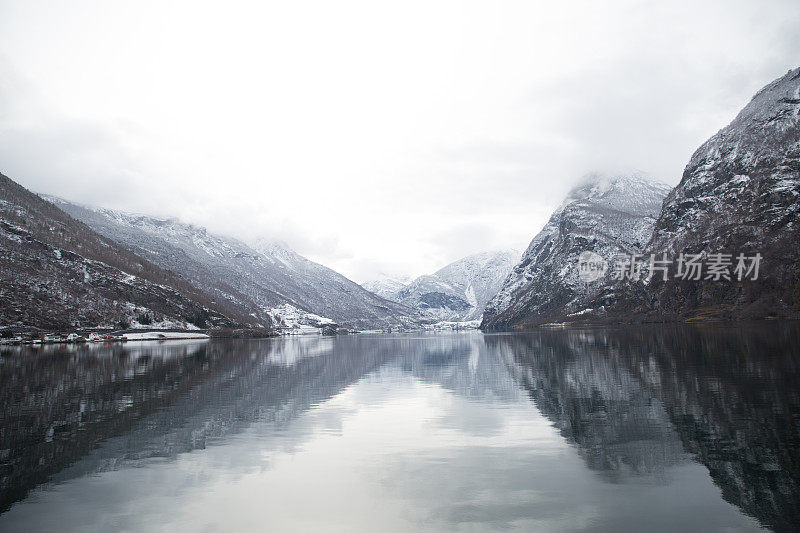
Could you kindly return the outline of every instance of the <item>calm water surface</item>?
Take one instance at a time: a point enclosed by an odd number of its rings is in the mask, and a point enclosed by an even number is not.
[[[797,530],[800,526],[800,329],[796,325],[772,324],[731,328],[662,327],[553,331],[490,335],[473,333],[291,338],[260,340],[2,349],[0,360],[0,531],[414,531],[518,529],[528,531],[708,531]]]

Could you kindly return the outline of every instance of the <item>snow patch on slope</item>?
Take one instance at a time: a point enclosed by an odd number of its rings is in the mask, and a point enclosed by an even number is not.
[[[275,326],[281,333],[289,335],[308,334],[320,334],[324,326],[336,326],[335,322],[329,318],[307,312],[289,304],[283,304],[267,311],[272,319]]]

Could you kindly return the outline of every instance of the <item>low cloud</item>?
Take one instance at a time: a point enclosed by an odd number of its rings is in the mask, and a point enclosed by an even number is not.
[[[102,3],[85,5],[80,13],[66,5],[43,8],[34,2],[0,7],[0,170],[30,189],[90,204],[181,219],[250,241],[263,237],[284,241],[299,252],[361,281],[381,273],[417,275],[430,272],[462,256],[492,248],[525,248],[572,185],[585,174],[640,171],[674,185],[694,149],[733,118],[758,88],[792,68],[800,55],[800,3],[779,0],[766,9],[750,2],[645,3],[621,1],[604,4],[575,0],[566,4],[506,3],[500,5],[407,3],[389,13],[373,3],[317,4],[310,11],[294,5],[233,5],[223,10],[181,2],[169,13]]]

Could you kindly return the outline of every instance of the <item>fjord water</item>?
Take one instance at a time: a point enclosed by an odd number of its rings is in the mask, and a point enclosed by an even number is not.
[[[678,326],[544,331],[509,334],[456,333],[283,338],[279,339],[3,349],[0,361],[0,512],[0,531],[265,531],[411,531],[519,529],[529,531],[709,531],[792,530],[800,526],[800,328],[785,323],[753,326],[707,327]]]

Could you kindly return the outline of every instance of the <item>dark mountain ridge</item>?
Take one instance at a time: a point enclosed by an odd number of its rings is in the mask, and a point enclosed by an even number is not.
[[[598,247],[596,242],[606,240],[609,233],[602,228],[614,223],[611,212],[595,217],[577,217],[577,223],[564,224],[563,206],[533,242],[497,297],[489,303],[482,327],[486,329],[528,328],[550,322],[585,323],[607,323],[784,318],[800,318],[800,67],[762,88],[729,125],[719,131],[694,152],[679,183],[666,197],[641,246],[630,246],[627,252],[641,255],[641,276],[609,276],[614,269],[613,247]],[[609,264],[609,271],[597,280],[580,280],[578,256],[581,251],[595,251]],[[695,254],[703,264],[699,279],[688,279],[677,270],[684,265],[685,258]],[[656,269],[649,277],[649,257],[666,258],[669,263],[666,281]],[[706,268],[718,253],[726,275],[719,279]],[[758,276],[753,268],[747,277],[736,274],[739,258],[748,270],[759,263]],[[626,230],[616,232],[615,240],[637,235]]]
[[[76,327],[118,326],[129,323],[139,315],[147,315],[151,321],[186,327],[231,326],[253,322],[242,309],[232,304],[221,304],[174,273],[159,267],[116,244],[0,173],[0,321],[2,325],[37,327],[45,329],[61,329]]]

